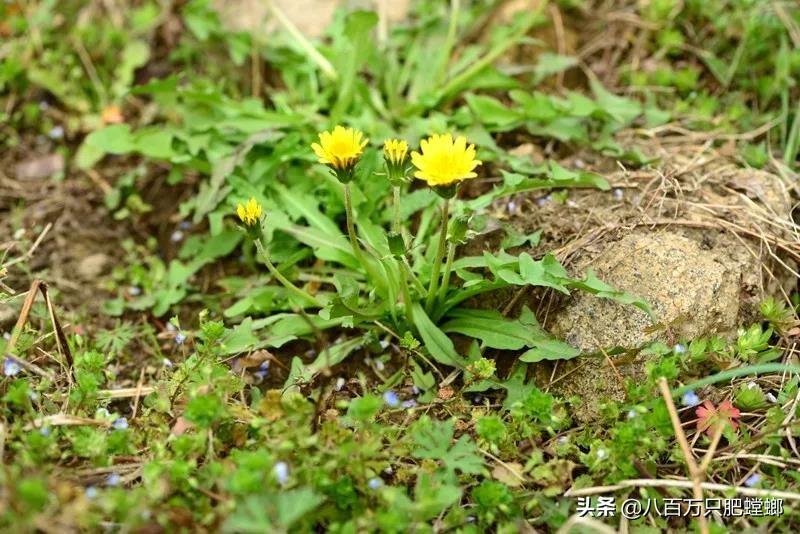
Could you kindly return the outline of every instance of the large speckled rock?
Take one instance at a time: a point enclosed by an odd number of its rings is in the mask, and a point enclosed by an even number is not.
[[[613,243],[599,256],[576,267],[578,273],[588,267],[593,268],[601,279],[617,288],[644,298],[651,306],[658,319],[655,327],[646,313],[636,308],[585,294],[576,294],[573,300],[557,314],[551,325],[552,332],[587,354],[618,347],[635,349],[655,340],[667,337],[690,338],[712,334],[729,335],[735,330],[740,307],[741,266],[725,255],[701,249],[695,241],[671,232],[633,234]],[[616,372],[604,358],[581,358],[560,364],[555,377],[565,377],[555,382],[552,389],[565,397],[577,395],[587,399],[576,409],[575,418],[585,422],[596,418],[600,399],[624,400],[624,378],[643,379],[645,371],[645,357],[640,355],[631,361],[615,363]],[[549,382],[551,368],[539,368],[539,380]]]
[[[676,337],[690,338],[711,333],[727,333],[735,327],[739,309],[739,284],[742,272],[728,258],[707,250],[703,250],[692,240],[671,232],[650,234],[632,234],[611,245],[598,257],[588,263],[604,281],[619,289],[644,298],[651,305],[659,324],[669,326]],[[638,347],[659,337],[661,333],[658,328],[654,328],[648,314],[636,308],[586,294],[579,293],[568,307],[557,315],[551,326],[553,332],[584,352],[593,352],[603,348],[619,346],[627,348]],[[583,269],[579,265],[576,270],[580,273]]]

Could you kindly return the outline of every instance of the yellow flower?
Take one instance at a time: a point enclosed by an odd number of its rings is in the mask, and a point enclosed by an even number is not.
[[[407,156],[408,150],[408,146],[407,141],[395,139],[390,139],[385,141],[383,149],[385,161],[390,164],[399,166],[403,164]]]
[[[362,153],[368,141],[367,139],[362,139],[363,135],[361,131],[351,128],[345,128],[337,125],[332,132],[323,132],[319,134],[320,143],[312,143],[312,148],[319,159],[319,162],[327,165],[335,171],[339,179],[345,181],[350,177],[352,170]]]
[[[408,145],[406,141],[395,139],[390,139],[385,141],[383,149],[384,159],[387,171],[387,176],[392,185],[399,187],[407,180],[407,167]]]
[[[253,226],[257,224],[261,218],[262,214],[262,207],[254,197],[251,197],[246,204],[239,203],[237,206],[237,214],[241,221],[247,226]]]
[[[474,158],[476,154],[474,145],[467,146],[466,137],[460,136],[454,140],[451,134],[433,135],[426,140],[421,140],[421,153],[415,151],[411,153],[412,162],[419,169],[415,173],[415,177],[426,181],[428,185],[433,187],[453,185],[463,180],[476,177],[474,170],[482,162]]]

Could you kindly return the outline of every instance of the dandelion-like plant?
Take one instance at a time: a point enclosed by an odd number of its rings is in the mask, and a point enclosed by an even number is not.
[[[455,196],[459,182],[478,176],[474,171],[482,162],[476,159],[476,151],[474,145],[468,145],[465,137],[459,136],[454,139],[451,134],[431,135],[428,139],[421,141],[421,152],[411,152],[411,160],[417,170],[413,175],[418,179],[423,180],[444,199],[442,206],[441,229],[426,300],[426,307],[429,312],[435,302],[446,245],[449,220],[449,200]],[[446,287],[449,276],[449,267],[445,271],[445,281],[442,287]],[[448,260],[452,257],[453,253],[448,253]],[[450,248],[454,253],[454,243]],[[451,259],[447,264],[453,264]]]
[[[301,301],[311,304],[313,306],[322,307],[322,304],[314,297],[288,280],[274,265],[271,261],[262,243],[263,234],[260,224],[263,214],[263,207],[253,196],[245,203],[239,203],[236,208],[236,213],[248,234],[252,238],[262,262],[266,265],[271,274],[290,292],[299,297]]]
[[[355,167],[359,160],[368,141],[364,137],[362,132],[353,128],[346,128],[340,125],[334,128],[331,132],[325,131],[319,134],[319,143],[312,143],[311,147],[321,163],[327,165],[333,172],[339,181],[343,184],[348,236],[356,259],[375,275],[374,271],[362,254],[355,231],[351,193],[349,183],[353,180]]]

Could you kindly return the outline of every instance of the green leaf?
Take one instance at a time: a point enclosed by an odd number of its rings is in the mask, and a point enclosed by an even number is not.
[[[527,372],[528,366],[522,363],[518,363],[506,381],[501,385],[507,390],[507,394],[503,404],[504,409],[510,409],[515,403],[524,399],[536,388],[532,381],[526,385]]]
[[[613,94],[608,91],[597,81],[593,79],[590,84],[598,105],[603,111],[623,125],[628,125],[637,117],[642,113],[642,105],[636,100],[618,96]]]
[[[562,341],[552,338],[547,339],[539,339],[535,347],[522,354],[519,359],[524,362],[536,362],[544,360],[548,360],[571,359],[580,355],[580,350],[577,349]]]
[[[542,260],[536,261],[527,253],[522,253],[519,257],[519,265],[520,277],[522,281],[521,285],[528,285],[549,287],[565,294],[570,294],[563,282],[566,277],[566,272],[552,254],[546,254]]]
[[[335,53],[334,62],[339,76],[338,99],[330,114],[334,121],[344,113],[349,107],[354,97],[358,72],[374,48],[374,43],[370,37],[370,33],[377,23],[378,17],[374,12],[366,11],[355,11],[346,16],[342,37],[338,41]]]
[[[486,96],[481,95],[467,94],[466,98],[468,106],[477,119],[486,126],[491,129],[511,129],[523,119],[521,113],[506,106],[496,99]]]
[[[524,324],[518,320],[509,319],[494,310],[459,309],[450,314],[451,319],[441,327],[444,332],[461,334],[480,340],[484,346],[504,350],[517,350],[531,346],[535,343],[535,336],[541,333],[532,331],[529,325]]]
[[[235,354],[247,351],[253,349],[260,339],[253,333],[253,319],[248,317],[230,331],[222,341],[225,354]]]
[[[112,154],[125,154],[131,152],[135,149],[135,143],[130,130],[130,126],[126,124],[119,124],[109,126],[93,132],[88,135],[84,141],[84,144],[101,151]]]
[[[148,157],[156,159],[168,160],[176,154],[172,147],[173,133],[163,129],[163,126],[156,129],[147,129],[137,132],[134,136],[134,149],[139,152]]]
[[[350,402],[348,407],[347,416],[357,421],[364,422],[372,420],[384,404],[382,398],[375,395],[369,394],[355,399]]]
[[[570,286],[577,288],[599,297],[613,300],[621,303],[635,306],[648,314],[652,318],[656,317],[649,305],[645,300],[625,292],[616,289],[597,278],[593,271],[589,269],[584,280],[574,280],[569,283]]]
[[[294,191],[280,184],[274,186],[278,192],[283,207],[294,220],[304,218],[308,225],[318,229],[332,236],[341,236],[341,231],[336,223],[320,211],[317,206],[318,202],[314,197]]]
[[[113,94],[117,97],[123,96],[126,93],[133,82],[133,76],[136,69],[146,64],[150,57],[150,49],[147,43],[142,40],[132,40],[124,47],[117,67],[115,71],[115,80],[112,89]]]
[[[454,445],[452,441],[454,436],[454,420],[440,421],[433,421],[429,419],[420,421],[416,426],[412,435],[417,447],[412,453],[415,457],[423,459],[432,459],[442,463],[446,471],[453,473],[457,470],[463,473],[476,474],[483,472],[483,458],[478,454],[478,450],[470,436],[465,434]]]
[[[556,54],[549,52],[544,52],[539,55],[537,63],[534,69],[534,85],[538,85],[544,78],[564,71],[578,64],[578,59],[573,56],[568,56]]]
[[[464,359],[457,353],[452,342],[445,333],[436,326],[419,303],[413,304],[413,316],[414,324],[423,340],[425,346],[432,357],[437,361],[444,364],[455,367],[464,367],[466,363]]]

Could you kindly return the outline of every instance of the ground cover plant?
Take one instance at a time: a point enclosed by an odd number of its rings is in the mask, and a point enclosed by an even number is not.
[[[750,0],[382,2],[367,5],[242,1],[114,2],[7,2],[0,6],[0,344],[0,527],[9,531],[439,532],[795,531],[798,521],[798,464],[797,267],[800,257],[794,213],[800,133],[797,80],[800,70],[800,9],[792,2]]]

